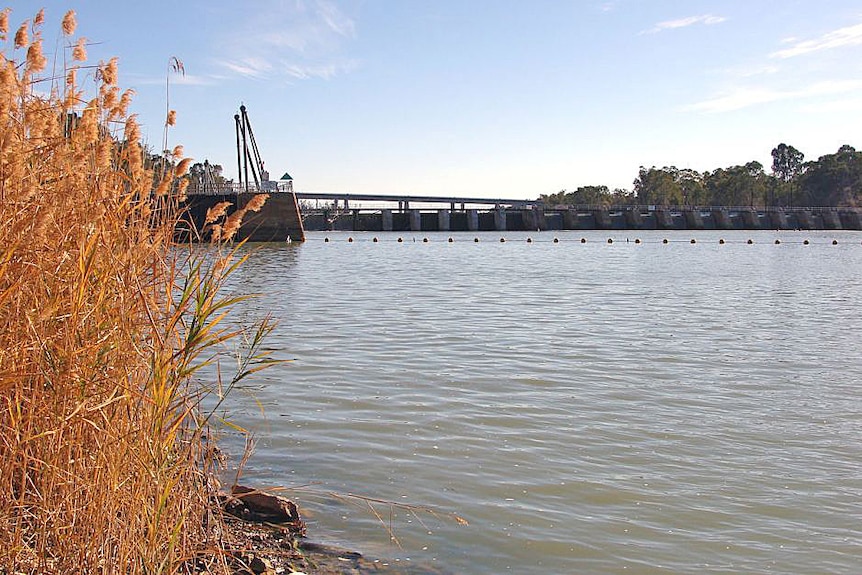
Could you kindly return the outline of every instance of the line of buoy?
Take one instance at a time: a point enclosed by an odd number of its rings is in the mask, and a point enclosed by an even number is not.
[[[535,240],[531,237],[526,237],[526,243],[540,242],[542,240]],[[755,243],[753,239],[749,238],[744,242],[750,246]],[[804,239],[801,243],[806,246],[811,244],[810,239]],[[672,241],[664,237],[661,241],[662,244],[668,244]],[[719,238],[718,244],[723,245],[728,242],[723,238]],[[782,240],[776,238],[773,243],[776,245],[782,245]],[[561,242],[560,238],[554,237],[551,241],[556,244]],[[375,236],[370,240],[374,243],[379,243],[380,239]],[[634,243],[638,245],[644,242],[639,238],[635,238]],[[429,237],[425,237],[420,240],[424,243],[430,243]],[[356,240],[351,236],[347,238],[347,243],[352,243]],[[839,241],[836,239],[831,239],[831,245],[838,245]],[[612,238],[607,238],[607,244],[613,244],[615,240]],[[499,238],[499,243],[506,243],[507,239],[504,237]],[[689,239],[689,244],[696,244],[697,240],[694,238]],[[473,243],[480,243],[480,237],[474,237]],[[583,244],[587,243],[587,238],[580,238],[580,243]],[[398,237],[396,241],[399,243],[404,243],[403,237]],[[454,243],[455,241],[453,237],[448,237],[447,242]],[[330,237],[324,237],[324,243],[330,243]],[[413,238],[414,244],[418,239]],[[627,237],[626,242],[630,241]]]

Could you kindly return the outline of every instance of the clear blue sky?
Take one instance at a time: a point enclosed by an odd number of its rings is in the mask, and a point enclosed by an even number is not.
[[[289,170],[298,190],[527,198],[589,184],[630,189],[640,166],[674,166],[702,171],[758,160],[769,170],[771,149],[781,141],[793,145],[811,160],[849,144],[862,149],[862,5],[856,0],[783,1],[559,0],[293,0],[137,2],[113,1],[63,2],[11,2],[13,26],[46,7],[46,52],[52,52],[63,13],[71,7],[78,14],[78,35],[90,39],[90,61],[119,56],[121,86],[137,90],[133,111],[139,113],[150,142],[159,149],[165,113],[165,81],[170,80],[170,103],[179,115],[169,143],[183,143],[187,155],[224,165],[227,177],[237,176],[233,114],[245,103],[264,159],[274,177]],[[185,77],[168,72],[172,55],[184,62]]]

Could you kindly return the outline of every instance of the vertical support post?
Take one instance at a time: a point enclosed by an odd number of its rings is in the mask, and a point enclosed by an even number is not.
[[[467,222],[467,227],[468,231],[478,231],[479,227],[478,209],[470,209],[466,210]]]
[[[438,212],[438,231],[450,231],[450,210],[440,209]]]
[[[382,227],[382,231],[389,232],[393,230],[393,217],[391,209],[382,209],[381,212]]]
[[[506,231],[506,213],[505,208],[501,207],[497,207],[494,212],[494,216],[495,226],[496,231]]]
[[[416,232],[422,231],[421,226],[421,214],[420,210],[412,209],[414,210],[409,210],[409,214],[410,230]]]

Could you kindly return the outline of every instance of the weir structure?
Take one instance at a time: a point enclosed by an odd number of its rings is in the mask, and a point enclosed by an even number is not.
[[[787,230],[862,230],[862,210],[855,208],[818,207],[688,206],[601,206],[591,205],[547,207],[537,200],[522,200],[458,197],[400,196],[369,194],[342,194],[298,192],[305,229],[319,231],[531,231],[558,230],[756,230],[760,229]],[[374,207],[358,207],[359,202],[374,203]]]

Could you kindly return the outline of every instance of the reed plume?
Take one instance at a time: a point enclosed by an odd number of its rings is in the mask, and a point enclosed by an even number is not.
[[[64,17],[61,24],[62,28],[63,34],[67,36],[73,35],[77,27],[76,14],[74,10],[68,10]]]

